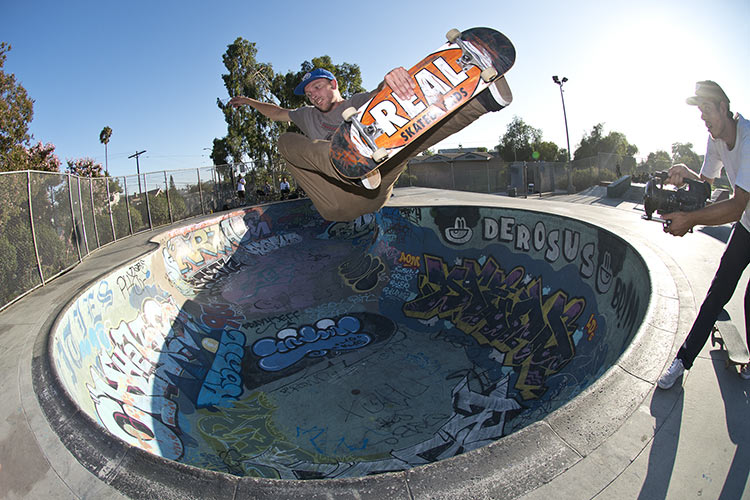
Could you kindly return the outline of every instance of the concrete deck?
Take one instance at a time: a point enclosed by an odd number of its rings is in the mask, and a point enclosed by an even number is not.
[[[555,213],[600,225],[628,240],[648,262],[658,293],[658,303],[651,308],[644,335],[601,380],[583,394],[542,421],[487,447],[445,461],[399,473],[349,480],[298,482],[240,480],[222,475],[197,473],[186,466],[170,472],[169,465],[103,440],[98,444],[103,461],[82,465],[67,449],[72,446],[97,447],[98,431],[87,429],[81,420],[67,419],[60,439],[41,410],[47,396],[37,397],[33,384],[44,387],[45,378],[39,359],[46,355],[46,336],[59,312],[89,282],[153,248],[147,241],[167,228],[129,238],[95,252],[79,266],[0,313],[0,369],[5,376],[0,382],[0,395],[5,403],[0,410],[0,498],[109,498],[132,497],[186,498],[485,498],[746,498],[750,456],[750,429],[747,425],[749,384],[724,367],[723,355],[708,344],[681,385],[667,391],[655,390],[655,380],[677,350],[711,281],[730,230],[729,226],[703,229],[678,239],[664,233],[658,223],[643,221],[633,202],[603,198],[596,190],[581,195],[524,199],[414,188],[397,190],[391,205],[467,205],[502,206]],[[735,320],[743,317],[743,294],[738,292],[726,308]],[[139,486],[139,480],[156,469],[163,471],[159,481],[150,480]],[[738,287],[742,292],[747,285],[747,274]],[[217,479],[225,488],[216,489]]]

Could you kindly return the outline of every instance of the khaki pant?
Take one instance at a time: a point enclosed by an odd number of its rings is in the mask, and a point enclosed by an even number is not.
[[[382,181],[378,189],[370,190],[361,185],[358,180],[351,180],[344,177],[335,170],[329,158],[330,141],[322,140],[312,140],[300,134],[286,133],[279,138],[278,145],[279,151],[288,163],[288,168],[300,187],[302,187],[324,219],[332,221],[351,221],[364,214],[375,212],[384,206],[390,197],[395,183],[404,170],[409,159],[470,124],[486,112],[485,108],[474,99],[445,122],[418,139],[412,148],[407,148],[413,153],[400,161],[391,162],[394,165],[381,170]]]

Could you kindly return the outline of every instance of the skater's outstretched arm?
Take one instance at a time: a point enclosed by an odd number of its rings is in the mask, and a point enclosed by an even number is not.
[[[246,105],[251,107],[273,121],[290,121],[290,117],[289,114],[290,110],[271,103],[262,102],[255,99],[242,96],[237,96],[229,100],[227,104],[234,107],[238,107]]]

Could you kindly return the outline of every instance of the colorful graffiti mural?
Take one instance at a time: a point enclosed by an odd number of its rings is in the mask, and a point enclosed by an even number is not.
[[[649,300],[648,274],[642,260],[624,241],[602,229],[553,215],[482,207],[389,208],[348,223],[327,223],[306,200],[239,211],[160,235],[159,250],[113,272],[83,292],[59,318],[51,338],[57,375],[72,399],[108,432],[131,445],[178,462],[241,476],[292,479],[352,477],[406,469],[461,454],[486,445],[541,418],[580,393],[614,363],[637,331]]]

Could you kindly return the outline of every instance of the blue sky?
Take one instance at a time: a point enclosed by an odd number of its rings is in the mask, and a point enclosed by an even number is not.
[[[227,46],[239,36],[257,44],[258,60],[272,64],[276,72],[297,71],[302,62],[327,53],[335,61],[359,64],[366,89],[375,87],[392,67],[411,65],[443,42],[446,31],[486,25],[504,32],[516,45],[517,61],[507,76],[516,99],[508,109],[489,115],[442,143],[439,147],[495,147],[514,115],[543,131],[543,137],[565,148],[565,131],[559,90],[551,75],[570,78],[564,87],[572,150],[598,122],[625,134],[644,156],[658,149],[670,151],[672,142],[692,142],[699,155],[704,152],[707,134],[696,110],[683,102],[699,79],[715,79],[732,99],[732,109],[750,117],[747,86],[750,81],[750,3],[746,0],[684,1],[514,1],[348,2],[247,1],[243,2],[147,1],[111,2],[2,0],[0,4],[0,40],[12,44],[4,70],[13,73],[35,101],[31,130],[36,141],[55,143],[60,160],[90,157],[104,164],[104,148],[97,138],[104,125],[114,129],[109,148],[109,168],[112,175],[135,174],[134,152],[146,150],[140,159],[141,172],[209,166],[208,150],[214,138],[226,135],[226,125],[215,98],[227,96],[220,76],[225,72],[221,59]]]

